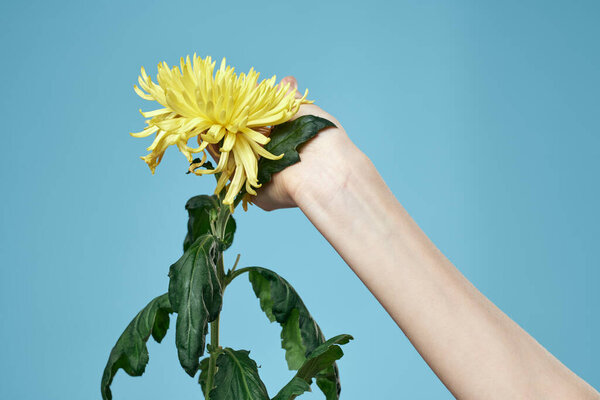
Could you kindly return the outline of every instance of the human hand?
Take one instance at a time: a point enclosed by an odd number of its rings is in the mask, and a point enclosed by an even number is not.
[[[350,163],[350,155],[355,153],[356,149],[339,122],[332,116],[314,104],[303,104],[292,120],[304,115],[313,115],[321,117],[333,122],[336,126],[324,129],[298,149],[301,161],[288,167],[272,176],[272,180],[257,190],[257,196],[252,196],[252,202],[264,210],[269,211],[282,208],[289,208],[298,206],[297,199],[305,191],[316,187],[323,188],[325,184],[334,185],[327,190],[335,190],[335,185],[342,185]],[[296,78],[289,76],[281,80],[280,85],[290,84],[289,90],[295,92],[296,97],[300,98]],[[206,148],[218,163],[219,152],[213,144]],[[323,195],[327,194],[323,190]]]

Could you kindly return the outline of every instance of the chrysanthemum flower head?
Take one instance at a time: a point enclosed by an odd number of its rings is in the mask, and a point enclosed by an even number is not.
[[[191,163],[194,154],[203,153],[201,161],[192,171],[197,175],[221,173],[215,191],[217,195],[225,188],[227,192],[222,202],[231,206],[236,196],[244,186],[247,194],[256,195],[255,188],[261,187],[257,180],[258,158],[279,159],[284,155],[273,155],[262,147],[271,140],[263,134],[270,127],[287,121],[296,114],[301,104],[312,102],[306,100],[307,90],[302,98],[296,98],[293,90],[288,93],[289,85],[276,85],[276,76],[258,83],[259,73],[252,69],[247,73],[236,74],[223,58],[219,69],[214,73],[215,62],[209,57],[203,59],[195,55],[191,58],[181,59],[180,66],[169,67],[165,62],[158,64],[157,84],[153,82],[142,67],[138,85],[133,88],[142,99],[158,101],[163,107],[153,111],[145,112],[140,111],[146,119],[147,128],[138,133],[130,133],[136,137],[146,137],[155,133],[155,139],[147,150],[151,152],[142,158],[154,172],[168,147],[175,144]],[[218,165],[213,169],[197,168],[206,161],[206,149],[209,144],[218,145],[219,157]],[[188,146],[188,140],[196,136],[199,147],[193,148]]]

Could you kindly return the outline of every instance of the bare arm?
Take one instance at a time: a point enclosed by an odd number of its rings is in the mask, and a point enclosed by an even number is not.
[[[474,287],[433,244],[407,213],[391,192],[372,163],[350,140],[337,121],[315,105],[302,107],[300,113],[321,115],[334,121],[338,127],[325,130],[301,149],[302,161],[275,175],[273,182],[260,191],[256,203],[266,210],[298,206],[341,256],[384,307],[424,359],[455,397],[462,399],[600,399],[600,394],[561,363]]]

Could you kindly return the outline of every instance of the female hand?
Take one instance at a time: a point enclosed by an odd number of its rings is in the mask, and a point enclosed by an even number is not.
[[[304,190],[320,187],[327,182],[329,194],[338,185],[342,184],[347,173],[352,157],[362,154],[351,141],[339,122],[332,116],[314,104],[303,104],[292,120],[304,115],[315,115],[326,119],[334,123],[336,127],[327,128],[321,131],[314,137],[302,145],[298,149],[301,161],[273,175],[271,181],[257,190],[257,196],[252,196],[252,201],[263,210],[269,211],[282,208],[298,207],[297,200]],[[290,75],[281,80],[280,85],[290,84],[289,91],[294,91],[297,98],[301,97],[296,79]],[[219,155],[217,148],[210,144],[208,150],[217,163]]]

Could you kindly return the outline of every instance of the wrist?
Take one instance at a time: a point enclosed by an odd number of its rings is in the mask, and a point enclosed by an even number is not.
[[[402,218],[403,209],[382,178],[369,158],[352,143],[350,138],[340,142],[334,151],[327,155],[327,162],[318,170],[304,171],[309,174],[303,177],[290,193],[295,203],[322,233],[331,230],[330,234],[345,236],[352,233],[359,233],[364,240],[367,236],[374,241],[389,240],[390,235],[397,234],[393,231],[398,225],[398,218]]]
[[[287,190],[296,205],[302,209],[321,206],[321,203],[327,203],[342,190],[348,190],[347,184],[351,178],[361,171],[367,170],[371,161],[352,142],[341,128],[331,128],[318,134],[323,135],[318,144],[318,149],[309,148],[313,143],[309,142],[301,154],[301,162],[305,164],[296,170],[294,166],[290,167],[290,179],[286,178]]]

